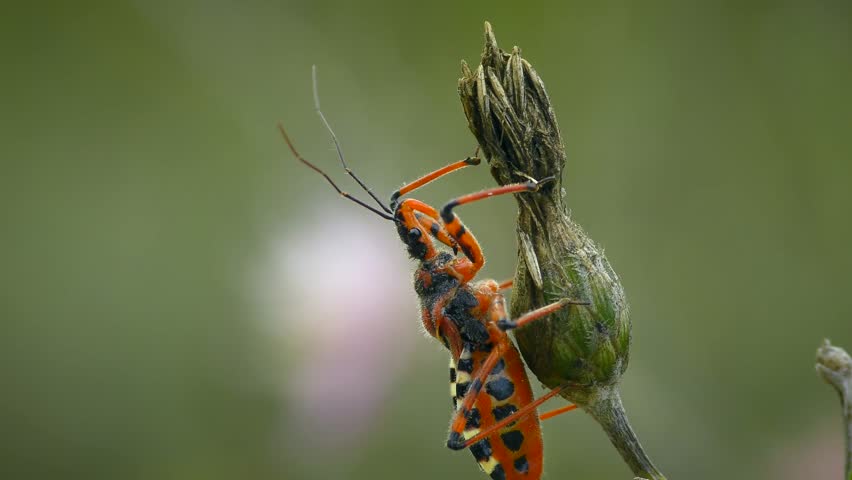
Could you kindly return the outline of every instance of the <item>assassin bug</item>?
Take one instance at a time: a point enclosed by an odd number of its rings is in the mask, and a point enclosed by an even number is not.
[[[508,319],[504,298],[500,291],[511,286],[511,281],[499,283],[491,279],[472,281],[485,262],[480,245],[453,211],[456,207],[494,196],[535,191],[552,178],[497,187],[459,197],[447,203],[440,211],[421,201],[402,197],[440,177],[459,169],[481,163],[477,156],[466,158],[423,176],[394,192],[388,205],[383,204],[346,164],[338,140],[320,109],[316,88],[316,73],[314,69],[314,93],[316,110],[331,135],[343,168],[378,204],[376,208],[341,190],[326,173],[300,155],[282,126],[278,127],[292,153],[298,160],[324,177],[339,194],[395,224],[398,234],[412,258],[419,262],[414,278],[415,289],[420,299],[422,323],[426,331],[450,350],[450,388],[454,409],[447,446],[455,450],[469,448],[482,470],[493,479],[514,480],[538,480],[543,470],[543,444],[540,429],[540,421],[574,409],[576,405],[570,405],[539,415],[536,409],[540,404],[559,393],[565,386],[553,390],[535,400],[519,351],[505,333],[569,305],[586,304],[565,299],[530,312],[515,320]],[[434,240],[452,249],[452,253],[436,247]]]

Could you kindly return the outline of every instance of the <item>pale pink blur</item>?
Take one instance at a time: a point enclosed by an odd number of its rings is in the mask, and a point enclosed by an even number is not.
[[[297,229],[289,228],[273,241],[262,275],[261,296],[271,319],[271,331],[278,335],[291,360],[281,378],[286,397],[285,428],[288,440],[299,439],[291,448],[345,450],[370,433],[373,424],[380,425],[385,399],[409,361],[413,342],[419,341],[419,321],[411,274],[412,267],[391,223],[341,201],[342,205],[311,212],[311,218]]]

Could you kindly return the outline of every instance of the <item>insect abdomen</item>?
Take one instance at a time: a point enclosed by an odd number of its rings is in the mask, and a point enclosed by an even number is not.
[[[540,431],[540,424],[537,414],[532,414],[522,420],[498,431],[469,448],[483,471],[495,480],[538,480],[542,474],[543,462],[543,444]],[[487,427],[496,423],[533,401],[532,391],[518,352],[513,344],[487,378],[483,389],[476,400],[467,421],[464,438],[471,438]],[[469,357],[466,348],[458,361],[450,360],[450,389],[454,407],[458,407],[471,381],[471,376],[487,357],[488,352],[476,351]]]

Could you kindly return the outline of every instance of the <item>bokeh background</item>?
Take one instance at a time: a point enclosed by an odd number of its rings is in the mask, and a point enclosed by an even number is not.
[[[455,91],[460,59],[479,60],[483,20],[490,19],[504,48],[519,44],[548,84],[570,155],[564,181],[573,215],[607,251],[632,303],[634,342],[622,393],[634,426],[653,459],[670,478],[774,479],[840,478],[842,440],[836,394],[813,375],[814,350],[823,337],[852,348],[852,251],[852,10],[847,0],[750,2],[532,2],[262,1],[164,2],[140,0],[7,5],[2,16],[0,230],[0,379],[0,474],[3,478],[172,479],[384,479],[483,478],[469,454],[444,448],[450,409],[445,351],[422,334],[406,256],[391,225],[336,196],[322,179],[293,160],[274,126],[282,120],[301,151],[350,188],[312,106],[310,68],[317,63],[322,101],[353,168],[383,197],[420,174],[469,154],[475,148]],[[632,478],[604,435],[584,413],[575,413],[546,422],[546,478]],[[460,214],[487,249],[487,277],[511,277],[516,255],[513,200],[501,198],[463,208]],[[465,170],[418,192],[418,198],[434,204],[493,184],[486,168]]]

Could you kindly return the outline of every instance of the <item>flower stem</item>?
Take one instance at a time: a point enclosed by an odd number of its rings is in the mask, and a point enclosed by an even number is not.
[[[613,388],[608,391],[601,391],[597,397],[590,404],[582,406],[584,410],[596,420],[604,430],[612,443],[635,475],[650,480],[665,480],[665,476],[656,468],[644,451],[638,439],[629,422],[617,388]]]

